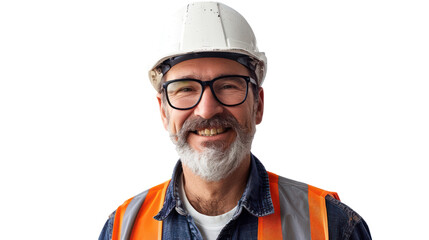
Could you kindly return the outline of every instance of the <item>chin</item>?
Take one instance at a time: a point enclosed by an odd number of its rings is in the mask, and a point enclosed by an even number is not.
[[[225,148],[224,143],[209,142],[207,147],[203,147],[200,151],[194,149],[188,145],[181,148],[177,147],[177,151],[183,164],[188,168],[196,175],[207,181],[218,181],[225,178],[235,171],[245,158],[250,152],[250,146],[247,146],[239,141],[234,141],[229,148]]]

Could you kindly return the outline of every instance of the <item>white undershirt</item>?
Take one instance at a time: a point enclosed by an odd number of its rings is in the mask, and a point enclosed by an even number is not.
[[[222,229],[232,218],[237,208],[237,206],[228,212],[221,215],[215,216],[210,216],[202,214],[195,210],[188,200],[185,193],[183,183],[183,174],[181,179],[180,177],[179,191],[180,197],[183,201],[185,210],[191,215],[195,223],[200,231],[204,240],[216,240]]]

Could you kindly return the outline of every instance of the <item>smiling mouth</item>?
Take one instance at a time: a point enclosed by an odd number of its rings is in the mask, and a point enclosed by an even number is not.
[[[222,133],[226,131],[228,129],[221,127],[217,127],[219,128],[207,128],[199,130],[193,132],[201,136],[215,136]]]

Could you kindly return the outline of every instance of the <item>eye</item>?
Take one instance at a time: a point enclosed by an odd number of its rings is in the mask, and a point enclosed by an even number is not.
[[[200,92],[201,87],[199,83],[194,81],[175,81],[177,82],[172,82],[172,83],[168,85],[168,89],[167,90],[169,95],[174,96],[174,95],[179,96],[187,96],[190,94],[195,94]]]
[[[183,88],[176,90],[179,92],[190,92],[195,91],[195,89],[191,87],[181,87]]]
[[[237,89],[238,87],[238,86],[234,84],[224,83],[224,84],[220,86],[220,89],[228,90],[229,89]]]
[[[236,77],[225,77],[227,78],[223,78],[216,81],[214,85],[216,91],[225,91],[229,92],[234,91],[242,91],[246,89],[246,82],[244,79]]]

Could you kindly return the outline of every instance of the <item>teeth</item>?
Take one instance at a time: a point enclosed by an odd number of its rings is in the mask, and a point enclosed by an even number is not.
[[[223,128],[212,128],[208,129],[209,128],[197,131],[199,135],[204,136],[214,136],[218,134],[222,133],[226,130]]]

